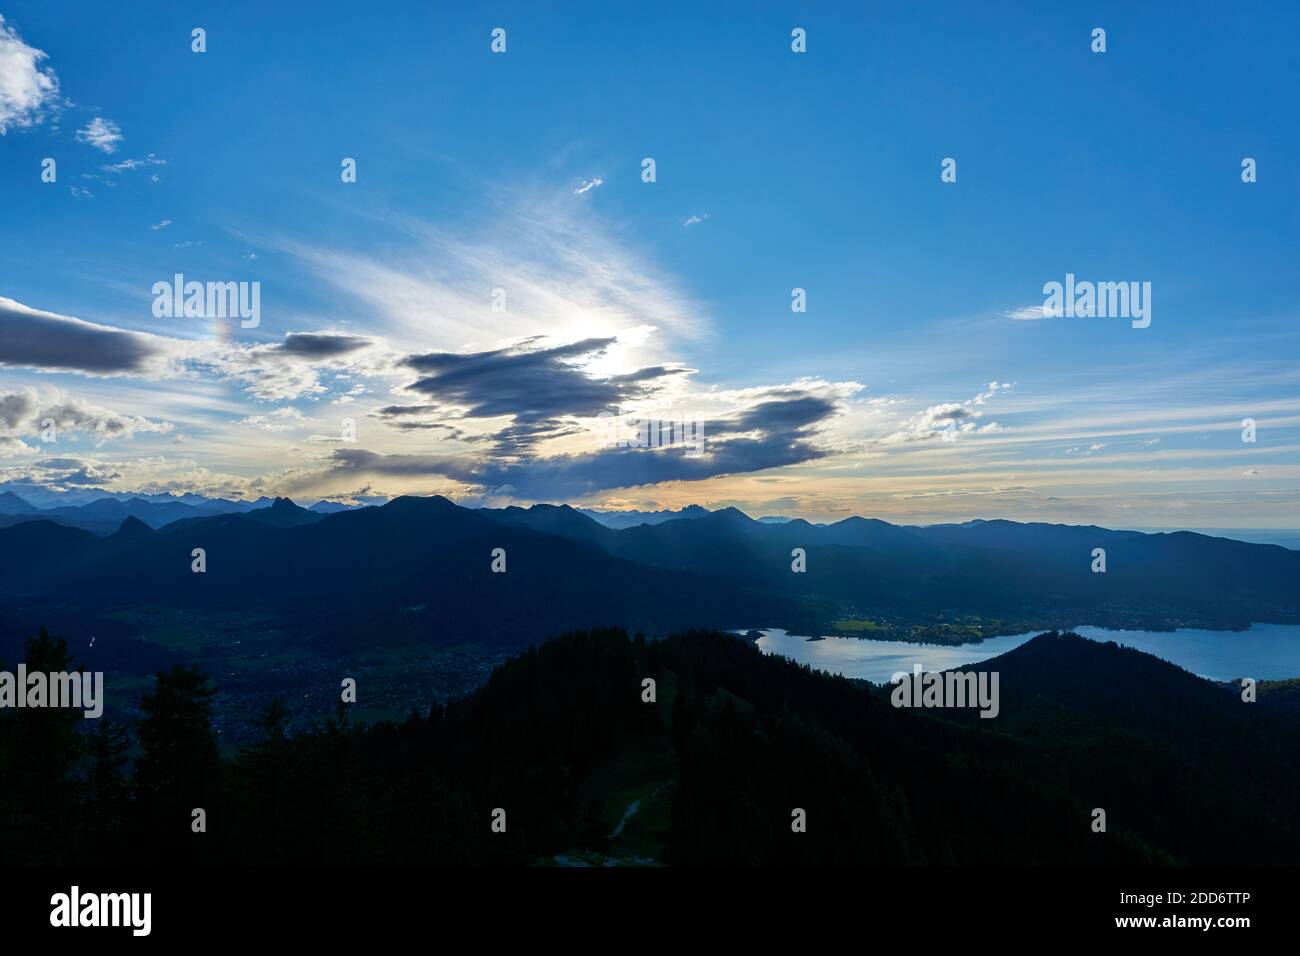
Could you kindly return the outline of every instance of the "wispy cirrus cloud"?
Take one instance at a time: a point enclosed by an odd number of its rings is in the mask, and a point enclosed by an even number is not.
[[[167,161],[159,158],[150,152],[144,159],[128,159],[112,164],[103,165],[99,168],[106,172],[117,174],[137,169],[161,165],[166,165]]]
[[[383,220],[399,241],[379,251],[328,248],[286,239],[271,244],[292,255],[345,300],[340,306],[359,305],[376,317],[376,331],[410,352],[432,348],[463,350],[490,348],[503,341],[540,335],[562,342],[595,337],[617,337],[618,343],[606,356],[606,362],[633,367],[653,359],[653,349],[666,347],[663,336],[697,339],[709,334],[710,325],[703,307],[622,238],[570,203],[545,198],[497,200],[474,227],[451,229],[395,216]]]
[[[280,432],[296,430],[309,426],[313,421],[298,409],[291,406],[285,406],[274,410],[268,413],[249,416],[239,421],[238,424],[273,432]]]
[[[97,116],[77,132],[76,136],[79,141],[109,154],[115,153],[118,144],[125,139],[117,124],[110,120]]]
[[[1024,321],[1060,317],[1044,305],[1030,305],[1002,312],[1003,317]]]

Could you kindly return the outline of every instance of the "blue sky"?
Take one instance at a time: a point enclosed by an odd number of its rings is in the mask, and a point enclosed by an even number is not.
[[[1300,492],[1300,337],[1297,325],[1296,13],[1276,4],[1150,6],[1122,4],[659,4],[615,9],[603,4],[313,4],[310,15],[265,3],[1,3],[0,83],[0,340],[0,479],[57,487],[311,497],[441,492],[464,501],[561,500],[611,506],[725,505],[827,520],[857,512],[910,522],[996,517],[1138,527],[1296,527]],[[154,316],[152,286],[179,273],[194,281],[260,282],[260,325]],[[1127,318],[1029,318],[1067,272],[1082,280],[1151,283],[1151,325],[1134,329]],[[600,446],[600,411],[704,422],[705,454]],[[792,28],[807,30],[807,53],[791,52]],[[1257,160],[1258,182],[1242,183],[1242,158]],[[340,181],[342,158],[357,160],[357,182]],[[40,440],[51,409],[60,426],[54,443]],[[191,52],[192,28],[207,30],[207,52]],[[791,289],[806,289],[807,312],[791,312]],[[494,27],[506,29],[506,53],[489,50]],[[940,182],[944,158],[957,160],[957,182]],[[41,182],[43,158],[57,160],[57,181]],[[1106,53],[1091,52],[1093,28],[1106,29]],[[657,181],[642,182],[642,158],[655,158]],[[1256,442],[1242,442],[1242,419],[1256,420]],[[492,311],[492,289],[505,289],[505,312]]]

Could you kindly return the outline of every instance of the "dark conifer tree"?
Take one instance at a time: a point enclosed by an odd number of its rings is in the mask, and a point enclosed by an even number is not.
[[[127,829],[130,821],[131,789],[127,773],[129,737],[125,724],[107,718],[98,719],[88,741],[90,763],[85,794],[87,807],[85,818],[88,831],[86,841],[92,858],[98,863],[118,862],[127,844]]]
[[[281,829],[282,818],[287,809],[290,768],[286,765],[291,755],[287,731],[289,712],[283,700],[275,696],[254,723],[262,735],[258,740],[240,751],[237,767],[244,803],[240,817],[246,827],[240,834],[240,840],[260,862],[281,862],[284,850]]]
[[[12,837],[10,863],[44,863],[76,858],[80,801],[77,776],[87,749],[78,728],[83,719],[83,711],[64,707],[41,706],[16,709],[9,718],[6,787],[15,805],[5,824]],[[43,628],[37,638],[25,641],[25,662],[28,674],[68,673],[74,670],[65,639],[52,637]]]
[[[211,724],[214,689],[202,671],[177,665],[168,672],[159,672],[154,692],[145,692],[140,703],[144,715],[139,724],[140,757],[136,765],[137,799],[140,825],[149,853],[162,860],[206,861],[213,859],[218,840],[215,832],[222,824],[219,805],[220,763],[216,736]],[[208,833],[193,832],[194,809],[204,810]]]

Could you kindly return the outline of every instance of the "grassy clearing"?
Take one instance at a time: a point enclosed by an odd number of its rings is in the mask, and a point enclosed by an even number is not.
[[[859,620],[844,619],[833,622],[832,627],[838,631],[853,633],[870,633],[884,630],[884,626],[877,622],[868,620]]]

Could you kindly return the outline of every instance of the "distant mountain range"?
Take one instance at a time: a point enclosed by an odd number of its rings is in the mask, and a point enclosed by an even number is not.
[[[668,510],[651,511],[629,510],[597,510],[581,508],[575,510],[609,528],[620,529],[645,525],[659,524],[667,521],[703,517],[711,512],[699,505],[690,505],[676,511]]]
[[[841,618],[878,620],[891,628],[969,618],[990,630],[1007,621],[1024,630],[1064,621],[1109,626],[1243,628],[1253,621],[1287,623],[1300,620],[1300,552],[1191,533],[1149,534],[1092,527],[992,521],[913,528],[856,517],[825,525],[755,521],[736,509],[685,511],[673,519],[614,529],[569,506],[465,509],[442,497],[401,497],[379,507],[305,509],[284,498],[255,503],[99,499],[79,506],[38,509],[12,493],[0,497],[8,527],[0,528],[0,614],[38,623],[41,612],[55,606],[95,614],[149,605],[269,615],[279,626],[325,643],[530,642],[573,627],[616,626],[654,634],[687,627],[783,626],[798,633],[819,633]],[[1095,548],[1106,551],[1106,573],[1092,573]],[[194,549],[204,549],[205,573],[191,571]],[[506,573],[492,571],[495,549],[505,549]],[[799,552],[807,570],[791,570]]]
[[[226,514],[244,513],[270,508],[276,499],[264,497],[251,502],[207,497],[193,494],[178,495],[109,495],[80,492],[67,493],[69,500],[32,485],[21,495],[12,490],[0,492],[0,529],[39,518],[101,534],[109,534],[117,530],[127,517],[133,517],[152,528],[160,528],[177,521]],[[355,507],[322,499],[307,509],[321,515],[350,510]]]
[[[990,520],[912,528],[857,516],[824,526],[797,519],[777,524],[756,521],[731,507],[696,518],[613,530],[596,524],[571,508],[542,506],[493,512],[502,519],[548,533],[591,542],[612,555],[653,567],[709,575],[802,603],[805,609],[830,606],[905,618],[932,613],[1010,616],[1037,614],[1043,619],[1166,628],[1194,621],[1210,626],[1243,627],[1252,621],[1295,622],[1300,611],[1300,552],[1186,532],[1147,534],[1094,527]],[[803,549],[808,570],[792,573],[794,549]],[[1106,572],[1093,573],[1093,551],[1105,550]]]
[[[25,608],[24,620],[37,621],[42,609],[69,604],[95,612],[149,605],[269,615],[288,631],[314,635],[325,647],[358,642],[385,643],[483,641],[523,644],[594,620],[615,621],[652,633],[701,621],[715,626],[781,618],[792,605],[714,576],[658,568],[615,557],[581,537],[535,530],[502,514],[460,508],[446,499],[402,497],[383,505],[323,515],[278,498],[268,508],[179,520],[156,530],[132,515],[107,537],[38,517],[0,530],[0,609]],[[555,511],[597,532],[615,533],[569,509],[533,509],[533,521]],[[494,550],[505,549],[506,573],[491,571]],[[194,548],[204,550],[206,572],[192,572]]]

